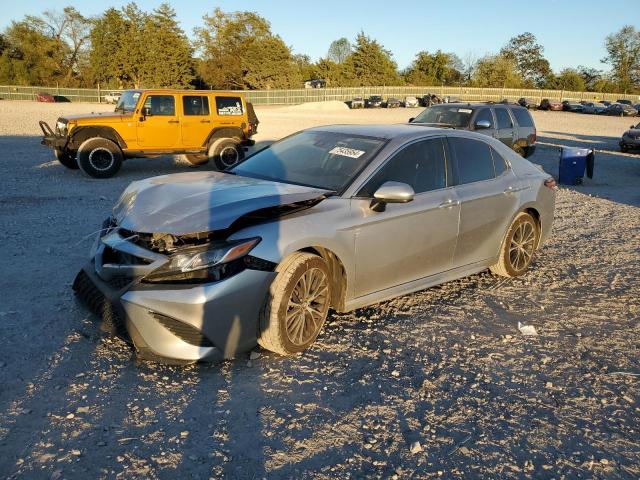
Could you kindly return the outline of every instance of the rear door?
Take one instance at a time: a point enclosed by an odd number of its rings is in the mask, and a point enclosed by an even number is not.
[[[181,131],[180,128],[180,122],[176,106],[176,96],[171,94],[150,94],[144,100],[143,107],[150,114],[146,115],[139,115],[136,121],[138,144],[142,149],[165,149],[174,148],[180,144]]]
[[[499,140],[512,149],[516,135],[516,130],[508,110],[506,107],[494,107],[497,125],[496,136]]]
[[[454,189],[447,186],[452,177],[447,167],[443,138],[418,140],[402,148],[378,170],[352,200],[352,211],[358,226],[355,243],[356,265],[355,295],[359,297],[448,270],[452,262],[458,227],[459,206]],[[384,211],[376,212],[371,209],[371,201],[374,193],[385,181],[395,181],[410,184],[415,192],[414,200],[407,203],[387,204]]]
[[[506,163],[488,144],[474,139],[458,137],[448,137],[449,148],[454,160],[457,196],[460,202],[460,221],[458,238],[453,261],[453,267],[459,267],[494,258],[497,254],[508,224],[519,204],[517,191],[520,187],[515,176]]]
[[[183,146],[186,148],[198,148],[202,147],[213,127],[208,95],[188,95],[186,94],[182,96],[182,105],[181,130]]]

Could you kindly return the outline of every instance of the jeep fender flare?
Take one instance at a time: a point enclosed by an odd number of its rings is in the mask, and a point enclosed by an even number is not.
[[[70,139],[67,147],[77,151],[81,144],[87,140],[93,138],[102,138],[110,140],[117,144],[121,150],[126,149],[127,146],[125,142],[114,128],[106,126],[80,126],[72,130]]]
[[[238,138],[242,141],[246,140],[246,136],[244,132],[241,128],[237,127],[215,127],[209,134],[206,140],[203,145],[204,147],[208,147],[213,141],[219,138]]]

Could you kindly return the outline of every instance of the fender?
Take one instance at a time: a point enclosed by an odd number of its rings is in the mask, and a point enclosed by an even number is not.
[[[203,147],[207,147],[213,139],[222,138],[231,138],[236,137],[243,141],[247,139],[247,138],[242,128],[234,126],[225,126],[223,127],[217,127],[212,130],[207,137],[204,143],[203,142]]]
[[[99,137],[111,140],[120,146],[121,149],[126,149],[127,147],[126,143],[118,133],[116,130],[111,127],[105,126],[82,126],[74,128],[71,132],[71,136],[67,146],[76,151],[82,143],[88,139],[92,138]]]

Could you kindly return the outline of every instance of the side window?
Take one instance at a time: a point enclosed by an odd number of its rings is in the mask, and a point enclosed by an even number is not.
[[[495,149],[491,148],[492,157],[494,162],[495,176],[498,177],[504,173],[508,168],[505,160]]]
[[[223,116],[243,115],[244,111],[243,110],[242,102],[240,97],[216,97],[216,109],[218,115]]]
[[[207,96],[199,96],[183,95],[183,109],[184,115],[191,116],[202,116],[209,115],[209,104]]]
[[[145,108],[149,108],[152,116],[175,116],[175,100],[174,96],[170,95],[151,95],[146,98],[144,106]]]
[[[498,129],[512,128],[513,124],[509,115],[506,109],[502,108],[496,108],[495,111],[498,127]]]
[[[450,149],[453,153],[456,159],[457,169],[458,184],[463,184],[476,182],[494,178],[494,169],[493,160],[489,146],[482,142],[466,138],[454,137],[450,137],[449,140]]]
[[[417,194],[446,187],[447,175],[443,143],[439,138],[414,143],[404,148],[388,161],[360,191],[357,196],[371,197],[380,186],[389,180],[409,184]]]
[[[522,108],[512,108],[511,111],[516,119],[517,122],[520,127],[533,127],[534,125],[533,120],[530,114],[526,109]]]
[[[494,125],[493,116],[490,109],[488,108],[484,108],[480,110],[479,111],[475,119],[475,124],[479,121],[484,120],[488,121],[490,123],[490,127],[488,128],[495,128]]]

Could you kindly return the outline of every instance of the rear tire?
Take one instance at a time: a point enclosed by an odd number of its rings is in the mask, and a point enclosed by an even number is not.
[[[73,156],[66,151],[59,148],[55,148],[54,151],[56,157],[60,164],[61,164],[67,168],[74,170],[76,170],[79,168],[78,163],[75,156]]]
[[[507,277],[515,277],[524,274],[532,261],[538,245],[540,234],[538,224],[531,214],[524,212],[520,212],[515,218],[508,230],[501,247],[497,263],[490,267],[491,272],[495,274]]]
[[[244,150],[241,145],[239,139],[235,138],[217,138],[211,144],[208,153],[208,158],[213,161],[218,170],[223,171],[233,167],[244,158]]]
[[[91,138],[82,143],[78,151],[78,163],[81,170],[88,175],[94,178],[108,178],[114,176],[121,167],[123,159],[123,155],[118,145],[110,140],[102,138]]]
[[[326,319],[330,305],[331,293],[330,273],[327,264],[322,258],[312,254],[299,252],[292,255],[280,264],[276,269],[277,275],[271,286],[259,317],[259,325],[260,329],[258,342],[263,348],[282,355],[290,355],[304,351],[315,341]]]
[[[193,167],[198,167],[204,165],[208,163],[210,159],[209,159],[208,155],[204,154],[184,154],[183,156],[186,161]]]

